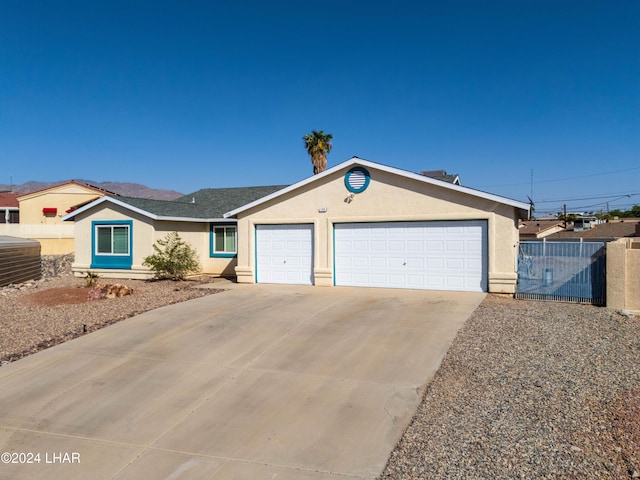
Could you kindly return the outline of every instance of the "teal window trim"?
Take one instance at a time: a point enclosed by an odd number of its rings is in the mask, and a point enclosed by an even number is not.
[[[333,257],[333,269],[332,273],[333,279],[333,286],[336,286],[336,242],[335,238],[336,236],[335,229],[336,231],[335,224],[336,223],[332,224],[332,235]]]
[[[257,285],[258,282],[258,253],[257,236],[257,232],[258,230],[257,225],[254,228],[254,260],[255,274],[255,278],[254,280]]]
[[[91,263],[90,268],[111,269],[131,269],[133,256],[133,224],[132,220],[106,220],[102,221],[92,221],[91,240]],[[98,232],[100,227],[123,227],[127,227],[127,242],[128,252],[120,254],[116,253],[102,253],[98,252]],[[110,238],[110,243],[113,248],[113,228]]]
[[[352,168],[345,174],[344,181],[346,187],[349,192],[356,193],[360,193],[366,190],[370,182],[370,175],[368,171],[363,167],[357,166]],[[364,177],[364,182],[362,186],[356,188],[351,185],[350,178],[354,173],[361,173]]]
[[[238,236],[237,233],[237,223],[210,223],[210,258],[233,258],[237,257]],[[235,232],[235,252],[221,252],[215,250],[216,242],[215,232],[216,228],[233,228]],[[226,232],[225,237],[226,239]]]

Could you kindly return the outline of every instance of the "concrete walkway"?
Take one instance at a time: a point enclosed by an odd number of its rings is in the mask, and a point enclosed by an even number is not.
[[[0,452],[13,452],[11,460],[34,463],[0,463],[0,479],[111,479],[116,480],[167,479],[373,479],[380,474],[390,453],[419,404],[425,385],[430,381],[459,328],[485,296],[480,294],[349,288],[327,288],[266,285],[237,285],[225,292],[152,311],[31,356],[0,368]]]

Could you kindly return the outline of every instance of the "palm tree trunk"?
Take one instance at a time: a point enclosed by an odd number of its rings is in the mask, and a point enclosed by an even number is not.
[[[322,172],[327,169],[326,168],[326,164],[327,160],[325,155],[319,154],[317,154],[312,157],[312,159],[314,174],[317,174]]]

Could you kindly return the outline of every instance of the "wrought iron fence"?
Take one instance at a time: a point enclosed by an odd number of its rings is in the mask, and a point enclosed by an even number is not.
[[[605,305],[605,244],[601,242],[548,242],[533,241],[520,243],[518,259],[518,282],[515,298],[526,299],[588,303],[599,305]]]

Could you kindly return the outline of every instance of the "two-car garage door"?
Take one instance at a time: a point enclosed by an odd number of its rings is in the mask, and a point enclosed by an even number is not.
[[[335,225],[335,255],[334,272],[336,285],[441,290],[474,291],[482,292],[487,290],[487,221],[432,221],[425,222],[349,223]]]
[[[487,291],[487,221],[430,221],[422,222],[346,223],[334,225],[334,285],[442,290]],[[286,283],[313,284],[313,225],[258,225],[256,233],[257,283]]]

